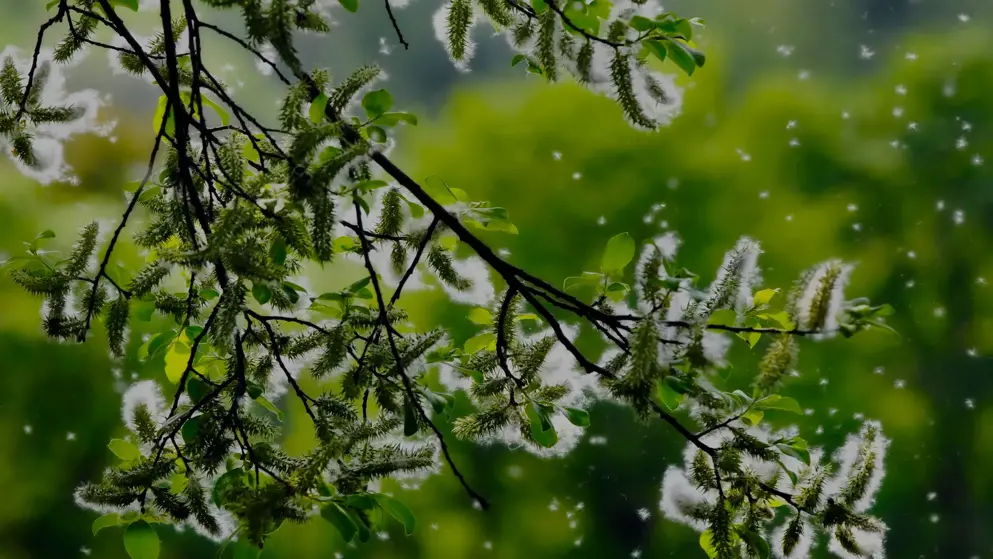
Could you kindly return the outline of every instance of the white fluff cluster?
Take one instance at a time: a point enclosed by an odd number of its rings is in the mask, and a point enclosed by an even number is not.
[[[798,474],[800,486],[833,469],[834,473],[824,481],[822,503],[830,499],[839,500],[852,475],[864,465],[864,459],[872,459],[874,468],[865,495],[850,508],[856,513],[866,513],[872,505],[884,474],[884,459],[889,440],[884,437],[879,422],[867,421],[859,433],[850,436],[829,462],[821,448],[810,448],[810,466],[795,458],[785,455],[779,456],[783,466]],[[670,466],[663,475],[662,492],[659,508],[668,519],[684,524],[700,532],[708,528],[707,524],[689,513],[696,508],[712,506],[718,497],[717,489],[701,490],[689,476],[698,448],[691,443],[686,444],[683,466]],[[793,550],[788,555],[782,547],[783,538],[788,522],[771,529],[768,538],[778,559],[808,559],[812,550],[815,536],[815,526],[805,519],[803,533]],[[833,554],[844,559],[884,559],[884,534],[853,530],[856,541],[866,556],[856,556],[845,551],[832,532],[828,549]],[[760,479],[771,479],[781,467],[777,463],[760,460],[745,454],[742,461],[742,470],[752,473]],[[764,426],[749,427],[737,420],[733,425],[766,444],[775,439],[796,436],[795,429],[773,431]],[[718,447],[733,436],[728,429],[720,429],[703,437],[701,443],[713,448]],[[787,477],[779,476],[776,488],[786,492],[796,492],[795,488]],[[870,430],[875,430],[875,435],[868,443]]]
[[[476,43],[472,37],[473,32],[479,19],[474,10],[466,35],[465,54],[463,60],[456,60],[452,52],[451,46],[447,38],[449,33],[448,18],[453,5],[453,0],[447,0],[434,14],[432,18],[432,26],[435,35],[442,43],[447,53],[455,68],[461,72],[469,72],[469,62],[474,57],[476,50]]]
[[[12,155],[12,145],[4,138],[0,138],[0,148],[14,163],[18,171],[44,185],[59,181],[72,181],[72,171],[65,159],[64,144],[75,136],[90,133],[107,136],[113,128],[114,123],[100,123],[97,116],[98,110],[109,101],[109,97],[102,97],[97,91],[90,89],[72,92],[66,91],[66,78],[64,70],[72,65],[57,65],[52,62],[53,51],[44,49],[38,56],[39,65],[36,76],[44,69],[49,74],[39,97],[41,106],[71,106],[77,109],[80,118],[64,123],[48,123],[29,126],[29,132],[34,136],[33,145],[38,164],[31,166],[27,165]],[[32,64],[32,53],[22,53],[18,47],[10,46],[0,52],[0,61],[10,57],[22,75],[27,76]]]
[[[730,297],[729,303],[737,310],[745,309],[752,303],[752,289],[761,282],[757,260],[762,251],[758,242],[746,237],[741,237],[737,242],[734,248],[726,253],[716,278],[711,285],[711,303],[716,303],[718,298]],[[734,289],[734,293],[726,294],[722,291],[729,286]]]
[[[550,350],[542,367],[540,375],[545,385],[566,384],[569,389],[567,394],[555,403],[564,407],[586,408],[593,401],[603,398],[607,395],[598,384],[596,376],[582,372],[577,367],[576,360],[561,343],[557,343]],[[540,448],[525,442],[516,424],[510,423],[502,429],[479,440],[480,444],[501,444],[515,449],[520,448],[539,456],[548,458],[564,456],[573,450],[584,437],[586,429],[573,425],[562,413],[557,413],[549,417],[558,436],[558,443],[551,448]],[[463,378],[451,366],[444,365],[440,369],[440,380],[449,390],[468,389],[472,380]],[[574,341],[578,334],[578,328],[564,324],[562,328],[567,339]],[[553,334],[549,329],[527,337],[521,341],[534,341]]]
[[[838,319],[844,303],[844,291],[847,286],[854,266],[837,260],[831,260],[818,265],[810,276],[796,304],[798,324],[803,328],[824,330],[823,334],[813,336],[818,339],[832,337],[838,329]],[[812,314],[815,301],[822,300],[827,297],[826,304],[827,309],[823,326],[812,324],[815,318]],[[825,278],[837,270],[838,276],[828,287],[829,291],[825,293]]]

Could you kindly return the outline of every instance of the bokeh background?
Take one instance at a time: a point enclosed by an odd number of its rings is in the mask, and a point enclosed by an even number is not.
[[[507,44],[478,28],[479,53],[468,75],[453,70],[429,25],[437,0],[416,0],[396,14],[412,48],[397,48],[381,2],[365,2],[325,39],[303,39],[307,64],[330,66],[337,77],[372,59],[384,65],[397,103],[423,116],[420,127],[403,131],[397,156],[418,178],[435,172],[474,196],[508,208],[521,235],[492,240],[510,251],[513,261],[554,282],[593,266],[607,237],[625,230],[642,240],[672,229],[682,235],[682,263],[711,277],[725,251],[743,234],[763,242],[762,272],[770,285],[785,287],[805,266],[835,256],[860,263],[849,291],[893,304],[899,337],[871,333],[852,340],[804,345],[799,372],[787,391],[811,411],[797,422],[810,442],[833,448],[865,418],[879,419],[892,439],[884,484],[873,511],[889,524],[888,557],[962,559],[993,557],[993,196],[993,6],[986,0],[678,0],[665,8],[706,19],[707,66],[687,83],[684,114],[656,135],[629,130],[614,104],[569,84],[547,85],[510,67]],[[456,458],[473,484],[495,502],[487,513],[473,509],[448,471],[401,495],[419,517],[419,531],[409,538],[396,531],[359,548],[345,546],[334,529],[322,522],[280,528],[263,554],[267,558],[413,558],[702,557],[695,532],[662,518],[658,510],[662,472],[680,459],[684,441],[661,425],[638,425],[625,409],[595,406],[590,436],[567,458],[550,460],[503,448],[454,444]],[[105,443],[121,433],[120,391],[135,378],[156,378],[132,360],[114,364],[99,336],[83,346],[51,343],[39,332],[40,302],[0,277],[0,559],[126,557],[117,531],[89,532],[95,514],[75,507],[71,491],[83,480],[94,479],[113,458]],[[69,74],[71,88],[96,87],[114,94],[104,114],[119,121],[114,139],[84,137],[69,145],[69,158],[80,176],[80,184],[40,186],[20,176],[7,160],[0,161],[0,253],[13,254],[43,229],[53,229],[66,244],[79,226],[95,218],[113,219],[123,208],[122,188],[146,157],[156,96],[143,82],[110,75],[104,53],[96,53]],[[217,64],[232,63],[225,77],[240,86],[239,99],[260,111],[271,111],[279,91],[244,55],[218,44]],[[29,47],[44,16],[43,0],[0,0],[0,43]],[[429,293],[412,295],[409,308],[418,323],[446,325],[468,336],[465,309]],[[165,558],[213,557],[215,546],[195,535],[163,531]],[[758,356],[737,348],[733,377],[746,383]],[[331,266],[312,281],[339,285],[356,271]],[[300,409],[287,415],[291,445],[302,437]],[[381,36],[393,52],[381,54]]]

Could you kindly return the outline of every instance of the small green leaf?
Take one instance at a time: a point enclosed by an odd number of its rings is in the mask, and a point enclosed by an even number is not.
[[[425,178],[422,189],[440,204],[445,205],[455,204],[457,201],[456,197],[447,184],[442,178],[436,175],[432,175]]]
[[[514,55],[511,61],[511,67],[515,67],[522,62],[527,60],[527,56],[523,54],[517,54],[515,55]]]
[[[742,422],[750,426],[754,426],[761,422],[764,416],[764,412],[755,409],[751,409],[741,417]]]
[[[342,7],[348,11],[352,13],[357,12],[358,8],[358,0],[338,0]]]
[[[653,55],[660,61],[665,61],[667,54],[665,46],[662,42],[655,40],[648,40],[643,42],[643,45],[646,50]]]
[[[259,385],[253,382],[248,382],[246,385],[246,392],[249,397],[254,400],[260,397],[263,392],[263,388]]]
[[[352,542],[358,528],[351,518],[337,503],[332,502],[325,505],[321,508],[321,516],[336,527],[345,542]]]
[[[404,399],[404,435],[408,437],[415,435],[419,431],[419,427],[415,407],[416,404],[408,397]]]
[[[760,559],[768,559],[771,554],[771,548],[769,543],[755,531],[740,532],[742,540],[754,551],[754,555]]]
[[[269,400],[261,396],[254,399],[259,404],[264,408],[277,416],[277,417],[281,422],[284,418],[284,413],[274,404]]]
[[[671,39],[665,42],[667,48],[668,58],[683,70],[688,76],[692,76],[697,67],[703,67],[705,60],[703,53],[678,40]]]
[[[773,394],[756,401],[754,405],[760,409],[786,411],[802,415],[803,411],[799,404],[795,399],[781,396],[777,394]]]
[[[379,116],[375,119],[375,123],[384,126],[394,126],[402,122],[415,126],[418,124],[418,119],[416,115],[404,112],[388,112]]]
[[[201,102],[212,109],[218,116],[222,125],[227,126],[230,122],[230,116],[226,110],[214,101],[206,96],[201,94]]]
[[[244,486],[244,479],[245,471],[241,468],[235,468],[224,473],[215,481],[212,493],[212,501],[216,506],[221,507],[224,503],[224,493],[227,488],[231,486]]]
[[[124,7],[130,9],[135,12],[139,12],[139,0],[110,0],[110,4],[113,6],[119,6]]]
[[[493,324],[494,318],[490,312],[490,311],[482,307],[477,307],[470,310],[467,317],[469,320],[475,324],[484,325],[488,325]]]
[[[776,446],[785,454],[803,462],[804,464],[809,465],[810,463],[810,455],[808,450],[784,444],[780,444]]]
[[[139,459],[142,455],[138,447],[132,443],[122,439],[112,439],[108,445],[108,448],[120,459],[128,462]]]
[[[209,394],[209,389],[206,383],[195,377],[189,379],[187,383],[187,391],[191,399],[195,404]]]
[[[685,399],[684,395],[676,391],[674,387],[664,379],[657,383],[657,394],[660,401],[670,410],[675,410],[680,406],[681,402]]]
[[[123,539],[125,548],[131,559],[157,559],[160,552],[160,541],[153,527],[144,520],[138,520],[128,526],[125,531]]]
[[[574,425],[581,427],[588,427],[590,424],[590,418],[588,412],[584,410],[576,408],[565,408],[566,416],[569,421]]]
[[[707,528],[701,535],[699,539],[699,545],[707,555],[709,558],[714,559],[718,557],[718,552],[713,541],[713,534],[711,530]]]
[[[187,443],[191,443],[196,438],[200,428],[201,416],[189,418],[183,425],[180,430],[183,440]]]
[[[607,287],[605,293],[610,299],[616,302],[622,301],[630,289],[630,288],[627,284],[620,282],[612,282]]]
[[[416,525],[416,520],[412,512],[400,501],[392,497],[382,494],[373,494],[373,497],[382,509],[404,526],[406,535],[410,535],[414,532]]]
[[[261,283],[253,284],[252,294],[257,302],[264,305],[270,301],[272,297],[272,292],[269,286]]]
[[[384,128],[377,126],[368,126],[367,129],[369,138],[373,141],[377,143],[386,143],[388,136]]]
[[[156,135],[162,128],[163,119],[165,119],[165,133],[170,136],[174,134],[175,130],[175,123],[171,109],[167,115],[167,109],[169,105],[169,101],[167,95],[160,95],[156,110],[153,117],[153,130]]]
[[[361,103],[369,119],[373,119],[387,112],[393,106],[393,99],[391,94],[385,89],[380,89],[371,91],[364,96]]]
[[[274,241],[270,247],[269,255],[273,262],[281,267],[285,263],[287,256],[287,243],[281,236]]]
[[[791,480],[793,486],[796,486],[799,480],[799,478],[796,473],[786,467],[782,462],[777,460],[777,462],[781,468],[787,475]]]
[[[104,528],[116,526],[120,525],[121,521],[120,517],[118,513],[108,513],[96,519],[92,525],[92,533],[95,537],[98,532]]]
[[[52,0],[46,4],[46,11],[50,11],[51,9],[59,4],[61,0]]]
[[[621,271],[633,258],[635,253],[635,243],[633,239],[629,234],[625,232],[611,238],[608,242],[602,257],[601,266],[602,271],[606,273]]]
[[[169,381],[177,385],[187,369],[191,353],[191,348],[184,343],[179,339],[175,339],[171,345],[165,356],[165,373]]]
[[[321,93],[310,104],[308,115],[311,122],[316,124],[322,122],[325,117],[325,113],[329,98],[326,94]]]
[[[713,312],[708,319],[708,325],[723,326],[734,326],[737,324],[738,318],[737,312],[732,309],[721,309]]]
[[[770,301],[779,293],[779,289],[765,289],[755,293],[753,297],[753,306],[758,307],[769,304]]]
[[[200,289],[199,293],[200,297],[207,301],[212,300],[216,298],[220,295],[218,291],[208,288]]]
[[[527,405],[526,412],[530,422],[531,432],[534,441],[540,446],[547,448],[553,447],[558,441],[557,435],[546,413],[538,407],[533,401]]]
[[[493,333],[486,332],[478,335],[471,338],[465,342],[463,350],[465,354],[472,354],[484,349],[494,350],[496,346],[497,336]]]

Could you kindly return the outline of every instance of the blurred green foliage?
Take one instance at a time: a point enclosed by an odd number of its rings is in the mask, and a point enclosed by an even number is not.
[[[725,249],[743,234],[761,240],[766,252],[760,261],[768,284],[785,287],[802,267],[835,255],[859,263],[850,291],[894,304],[899,339],[871,333],[848,343],[806,344],[797,378],[785,391],[813,411],[799,422],[813,444],[835,445],[859,423],[855,413],[881,420],[891,439],[887,477],[875,513],[888,522],[890,557],[981,557],[993,544],[987,529],[993,519],[993,411],[989,356],[993,354],[993,285],[993,263],[988,256],[993,235],[993,41],[977,32],[902,38],[917,60],[894,57],[872,78],[798,81],[795,74],[752,76],[742,98],[728,99],[726,55],[712,49],[707,69],[695,75],[682,117],[658,134],[637,133],[626,126],[613,103],[568,85],[527,89],[494,82],[454,95],[438,123],[405,134],[401,156],[417,178],[436,173],[476,197],[508,208],[521,233],[515,240],[493,236],[510,250],[514,262],[554,282],[595,266],[607,238],[626,229],[640,239],[675,229],[685,241],[679,256],[693,270],[715,270]],[[348,557],[626,557],[639,548],[645,557],[702,557],[695,534],[658,514],[659,484],[665,467],[680,460],[684,442],[660,425],[636,426],[627,412],[598,405],[589,434],[607,439],[605,446],[584,443],[566,459],[551,461],[507,449],[455,444],[456,458],[476,487],[493,500],[494,509],[473,511],[447,471],[402,496],[419,518],[418,532],[409,539],[395,526],[388,540],[346,550],[335,531],[321,523],[281,528],[262,557],[329,557],[339,550]],[[125,367],[115,382],[103,339],[79,347],[47,343],[40,333],[38,303],[0,278],[0,351],[5,388],[0,393],[0,559],[79,556],[82,545],[95,557],[126,557],[119,535],[108,529],[93,539],[88,527],[95,515],[74,507],[71,490],[83,479],[93,479],[112,458],[104,443],[120,432],[118,384],[141,372]],[[117,143],[88,138],[73,145],[70,157],[82,176],[81,187],[29,185],[5,164],[0,195],[0,252],[15,253],[40,230],[53,227],[65,243],[84,222],[120,213],[120,188],[148,147],[146,114],[121,125]],[[421,323],[446,322],[470,330],[465,308],[445,303],[436,292],[411,297],[411,314]],[[165,533],[164,557],[208,557],[215,548],[202,538]],[[747,382],[754,359],[740,346],[732,378]],[[350,271],[333,268],[314,278],[317,283],[346,284]],[[294,437],[309,437],[295,408],[288,418]],[[648,224],[642,219],[654,204],[665,204]],[[974,164],[975,154],[987,154],[988,163]],[[577,121],[587,133],[573,133]],[[961,136],[969,146],[955,149]]]

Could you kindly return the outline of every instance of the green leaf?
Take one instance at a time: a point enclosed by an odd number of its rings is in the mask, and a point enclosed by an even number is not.
[[[240,486],[244,485],[244,477],[245,473],[242,468],[234,468],[224,473],[215,481],[212,493],[212,500],[215,505],[220,507],[224,504],[223,495],[224,491],[230,486]]]
[[[373,494],[373,497],[382,509],[404,526],[406,535],[410,535],[414,532],[416,525],[416,520],[412,512],[403,503],[396,499],[387,495],[381,494]]]
[[[416,115],[404,112],[388,112],[381,115],[375,119],[376,123],[382,126],[394,126],[402,122],[415,126],[418,124],[418,119]]]
[[[332,502],[325,505],[321,508],[321,516],[336,527],[345,542],[351,542],[357,532],[358,528],[351,518],[337,503]]]
[[[785,454],[799,460],[808,466],[810,463],[810,455],[808,450],[784,444],[780,444],[776,446]]]
[[[610,299],[616,302],[622,301],[630,289],[630,288],[627,284],[620,282],[612,282],[607,287],[605,293]]]
[[[128,462],[139,459],[142,455],[138,447],[132,443],[122,439],[112,439],[108,445],[108,448],[120,459]]]
[[[384,128],[377,126],[368,126],[367,129],[368,135],[371,140],[377,143],[386,143],[388,136]]]
[[[104,528],[116,526],[120,525],[121,521],[120,517],[118,513],[108,513],[96,519],[92,525],[92,533],[95,537],[98,532]]]
[[[260,397],[263,392],[263,388],[259,385],[253,382],[248,382],[246,385],[246,392],[250,398],[254,400]]]
[[[778,327],[784,330],[792,330],[796,327],[792,322],[787,312],[783,311],[772,313],[765,313],[757,315],[757,318],[764,320],[775,322],[775,327]]]
[[[527,320],[538,322],[540,318],[537,314],[533,313],[521,313],[515,317],[515,321],[519,322]]]
[[[666,382],[667,378],[657,383],[657,394],[660,401],[670,410],[676,410],[685,398],[685,396],[677,391],[670,383]]]
[[[643,42],[643,48],[653,55],[659,60],[664,62],[667,56],[667,52],[665,46],[661,41],[653,40],[648,40]]]
[[[352,13],[357,12],[358,8],[358,0],[338,0],[342,7],[348,11]]]
[[[511,62],[511,67],[515,67],[522,62],[527,60],[527,56],[523,54],[517,54],[515,55],[514,55]]]
[[[325,117],[325,111],[329,98],[326,94],[321,93],[310,104],[308,115],[311,122],[316,124],[322,122]]]
[[[194,404],[204,399],[205,396],[210,393],[210,389],[208,388],[206,383],[195,377],[189,380],[186,384],[186,390]]]
[[[123,539],[125,548],[131,559],[157,559],[160,551],[160,541],[153,527],[144,520],[138,520],[128,526],[125,531]]]
[[[468,319],[475,324],[484,325],[488,325],[493,324],[494,318],[490,312],[490,311],[482,307],[477,307],[470,310],[467,316]]]
[[[200,428],[201,416],[189,418],[183,425],[180,430],[183,440],[187,443],[191,443],[196,438]]]
[[[385,89],[380,89],[371,91],[364,96],[361,103],[369,119],[373,119],[387,112],[393,106],[393,99],[391,94]]]
[[[588,412],[584,410],[576,408],[565,408],[566,416],[569,421],[574,425],[581,427],[588,427],[590,424],[590,418]]]
[[[793,486],[796,486],[799,480],[799,479],[796,473],[786,467],[782,462],[777,460],[777,462],[781,468],[788,476],[791,480]]]
[[[272,297],[272,291],[267,285],[259,283],[253,285],[252,292],[253,296],[258,303],[263,305],[269,302]]]
[[[736,335],[747,342],[750,348],[754,348],[756,344],[760,341],[762,334],[759,332],[740,332]]]
[[[277,417],[281,422],[284,418],[284,413],[273,403],[269,400],[263,397],[259,397],[254,400],[264,408],[277,416]]]
[[[212,300],[216,298],[220,295],[218,291],[208,288],[199,290],[199,296],[205,300]]]
[[[270,247],[269,256],[274,263],[281,266],[285,263],[287,256],[287,243],[281,236],[274,241]]]
[[[711,530],[707,528],[701,535],[699,539],[699,545],[710,559],[716,559],[718,556],[718,552],[713,541],[713,534]]]
[[[135,12],[139,12],[139,0],[110,0],[110,4],[113,6],[117,6],[124,7],[130,9]]]
[[[472,354],[484,349],[494,350],[496,346],[497,336],[493,333],[486,332],[478,335],[471,338],[465,342],[463,350],[465,354]]]
[[[740,533],[741,538],[754,552],[759,559],[768,559],[771,554],[771,548],[769,543],[755,531],[746,531]]]
[[[400,196],[408,206],[411,215],[414,219],[418,219],[424,216],[424,208],[419,204],[411,201],[402,195]]]
[[[769,304],[770,301],[779,293],[779,289],[765,289],[755,293],[753,297],[753,306],[758,307]]]
[[[61,0],[52,0],[46,4],[46,11],[50,11],[51,9],[59,4]]]
[[[795,399],[781,396],[777,394],[773,394],[765,397],[755,402],[755,407],[761,409],[786,411],[802,415],[803,411],[799,404]]]
[[[214,101],[206,96],[201,94],[201,103],[213,109],[218,116],[222,125],[227,126],[230,122],[230,116],[226,110]]]
[[[602,257],[601,264],[601,270],[606,273],[621,271],[633,258],[635,253],[635,243],[633,239],[629,234],[625,232],[611,238],[608,242]]]
[[[449,205],[457,203],[456,197],[447,184],[442,178],[436,175],[426,177],[422,185],[425,192],[442,205]]]
[[[526,413],[530,421],[531,433],[534,440],[538,445],[547,448],[553,447],[558,441],[557,434],[546,413],[542,410],[532,401],[526,408]]]
[[[705,56],[701,52],[678,40],[670,39],[665,43],[667,48],[668,58],[683,70],[688,76],[692,76],[697,67],[703,67],[705,60]]]
[[[708,325],[725,326],[735,326],[738,320],[738,316],[736,311],[732,309],[720,309],[711,314],[708,320]]]
[[[174,340],[165,356],[165,373],[169,381],[177,385],[186,371],[188,365],[191,353],[191,349],[180,339]]]
[[[604,279],[604,275],[600,273],[588,272],[583,272],[581,276],[568,277],[564,280],[563,289],[567,291],[580,287],[587,286],[598,286]]]
[[[162,126],[163,119],[166,119],[165,130],[166,134],[173,135],[175,131],[175,124],[171,109],[168,115],[166,114],[169,102],[167,95],[161,95],[159,98],[156,110],[153,117],[153,130],[155,134],[158,134]]]
[[[754,426],[761,422],[764,416],[764,412],[755,409],[751,409],[743,415],[742,415],[741,419],[745,424],[750,426]]]
[[[404,400],[404,435],[408,437],[415,435],[419,430],[419,425],[417,419],[415,404],[408,396]]]

